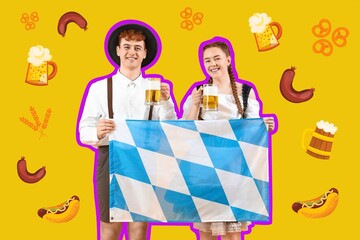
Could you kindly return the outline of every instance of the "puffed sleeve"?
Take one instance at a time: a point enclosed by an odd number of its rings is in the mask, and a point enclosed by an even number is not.
[[[192,104],[192,99],[190,94],[185,101],[182,107],[183,107],[183,114],[181,118],[182,120],[186,120],[189,114]]]
[[[259,102],[255,99],[251,98],[248,98],[248,103],[247,108],[245,114],[246,118],[259,118],[260,116],[260,106]],[[252,89],[251,91],[253,91]]]
[[[161,107],[160,105],[158,116],[159,120],[173,120],[177,119],[177,118],[174,106],[174,102],[172,98],[171,97],[167,100],[162,102]]]

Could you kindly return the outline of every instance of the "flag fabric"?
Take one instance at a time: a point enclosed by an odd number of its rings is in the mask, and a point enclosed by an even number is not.
[[[229,221],[258,221],[265,222],[269,220],[270,195],[269,188],[268,133],[263,118],[256,119],[213,120],[199,121],[177,120],[152,121],[140,120],[125,120],[116,122],[116,129],[110,136],[109,148],[110,156],[110,222],[206,222]]]

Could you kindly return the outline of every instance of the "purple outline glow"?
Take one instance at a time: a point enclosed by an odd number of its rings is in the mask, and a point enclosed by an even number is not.
[[[76,139],[79,146],[88,148],[95,152],[93,175],[94,197],[96,210],[97,232],[97,239],[100,240],[100,214],[98,206],[97,188],[96,179],[96,172],[98,153],[97,148],[84,144],[80,141],[79,126],[80,119],[82,115],[85,102],[87,96],[91,85],[96,82],[103,79],[114,75],[118,71],[119,67],[112,59],[109,54],[107,44],[109,37],[113,31],[121,25],[132,24],[139,24],[149,29],[154,35],[158,44],[158,50],[153,61],[141,69],[142,76],[146,78],[155,77],[161,78],[161,81],[168,83],[170,87],[170,95],[174,102],[175,110],[178,118],[180,119],[183,113],[183,105],[185,100],[191,93],[193,88],[208,81],[206,79],[201,82],[197,82],[192,85],[183,98],[180,105],[180,109],[178,108],[173,91],[173,83],[165,79],[161,75],[155,74],[145,74],[145,70],[154,65],[160,57],[162,46],[160,38],[156,31],[150,26],[143,22],[136,20],[125,20],[117,23],[111,27],[106,36],[104,44],[104,48],[108,61],[116,68],[110,74],[95,78],[88,83],[84,92],[80,106],[76,126]],[[275,114],[262,114],[262,103],[259,98],[256,88],[253,84],[244,80],[237,80],[238,82],[245,83],[251,86],[254,90],[256,97],[260,104],[260,117],[266,117],[273,116],[275,123],[275,129],[269,132],[268,140],[269,144],[269,189],[270,197],[269,204],[270,202],[269,211],[269,221],[265,222],[252,222],[249,226],[248,230],[241,232],[241,239],[243,239],[245,234],[250,233],[252,228],[255,224],[264,225],[268,225],[272,223],[272,172],[271,135],[277,131],[278,127],[278,122]],[[231,63],[233,68],[235,80],[239,78],[236,71],[234,62],[235,58],[231,43],[226,39],[219,37],[214,37],[213,39],[203,42],[200,46],[198,54],[200,64],[204,74],[206,74],[202,59],[202,47],[210,42],[219,41],[223,41],[228,44],[232,59]],[[189,226],[191,230],[195,233],[196,239],[200,239],[199,232],[198,230],[193,228],[193,223],[184,222],[174,223],[169,223],[149,222],[147,233],[147,240],[150,240],[151,234],[151,226]],[[120,240],[124,237],[128,239],[127,223],[122,223],[122,229],[120,235]]]

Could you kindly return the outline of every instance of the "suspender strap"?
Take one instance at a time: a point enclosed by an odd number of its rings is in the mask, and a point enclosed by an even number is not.
[[[148,118],[148,120],[151,120],[152,119],[152,115],[154,106],[152,105],[150,105],[149,113]]]
[[[247,108],[248,102],[248,98],[251,88],[249,85],[245,84],[242,85],[242,90],[243,106],[244,106],[243,113],[244,111],[243,116],[244,119],[245,117],[245,113]]]
[[[109,77],[107,80],[107,94],[108,106],[108,110],[109,118],[112,119],[113,117],[113,96],[112,81],[112,77]],[[152,118],[153,110],[154,106],[152,105],[151,104],[149,111],[148,120],[151,120]]]
[[[113,117],[113,102],[112,97],[113,93],[112,86],[112,77],[109,77],[107,80],[107,90],[108,106],[108,110],[109,118],[112,119]]]

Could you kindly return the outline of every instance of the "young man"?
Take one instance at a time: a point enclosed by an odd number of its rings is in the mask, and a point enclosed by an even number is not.
[[[174,103],[170,96],[170,86],[166,83],[161,83],[161,104],[153,107],[144,104],[145,100],[145,91],[147,80],[142,74],[142,68],[150,65],[159,53],[161,46],[155,36],[156,33],[148,26],[143,23],[136,21],[125,21],[113,26],[114,31],[109,31],[107,45],[108,53],[113,61],[119,66],[118,70],[112,77],[112,101],[113,119],[137,119],[141,120],[148,119],[176,119],[176,113],[174,107]],[[100,212],[100,230],[101,240],[118,240],[121,230],[122,224],[118,222],[110,222],[109,215],[109,161],[108,134],[116,128],[113,120],[109,118],[108,93],[108,80],[105,78],[95,82],[90,85],[79,124],[80,141],[84,144],[90,145],[98,148],[98,161],[96,177],[98,194],[98,200]],[[146,222],[132,222],[128,224],[129,240],[145,240],[148,226]]]

